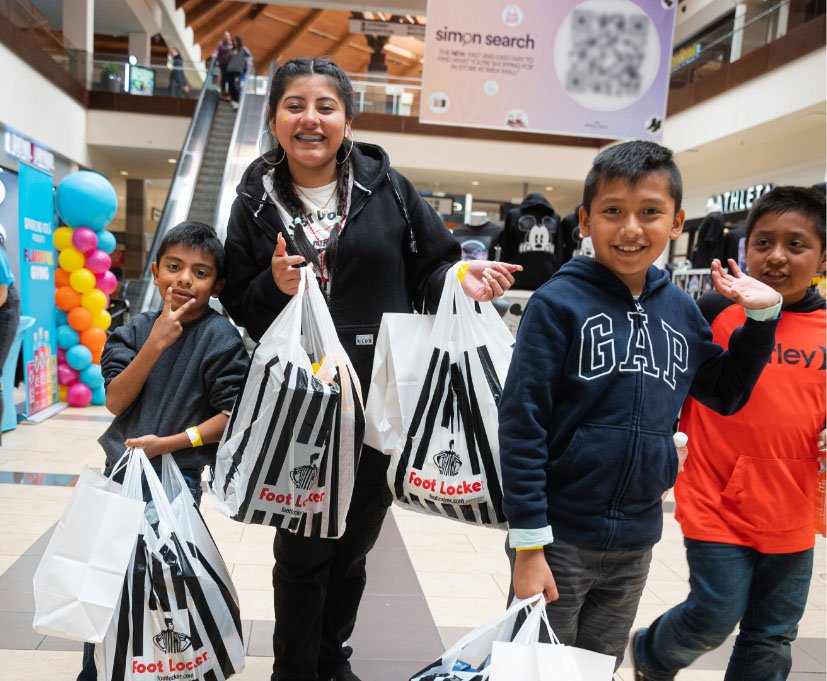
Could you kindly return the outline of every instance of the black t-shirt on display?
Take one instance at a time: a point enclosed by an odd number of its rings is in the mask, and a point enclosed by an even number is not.
[[[466,224],[453,230],[452,235],[462,244],[462,261],[479,260],[495,260],[495,247],[499,245],[503,229],[494,223],[488,221],[480,225],[472,225]]]

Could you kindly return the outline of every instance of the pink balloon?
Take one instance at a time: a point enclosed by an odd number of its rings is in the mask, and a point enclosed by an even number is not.
[[[87,268],[96,274],[102,274],[111,268],[111,257],[103,251],[98,249],[91,252],[86,255],[85,266]]]
[[[79,372],[71,368],[68,364],[58,363],[58,383],[61,385],[71,386],[79,381]]]
[[[93,251],[97,248],[98,242],[97,234],[91,229],[87,227],[80,227],[75,229],[72,238],[73,245],[80,251],[84,253],[88,253]]]
[[[100,274],[96,274],[96,287],[108,295],[112,293],[116,288],[118,283],[115,275],[110,271],[108,270]]]
[[[58,347],[57,354],[58,363],[66,363],[66,350]]]
[[[75,407],[85,407],[90,403],[92,396],[92,390],[82,382],[78,382],[68,387],[67,393],[67,400],[70,406]]]

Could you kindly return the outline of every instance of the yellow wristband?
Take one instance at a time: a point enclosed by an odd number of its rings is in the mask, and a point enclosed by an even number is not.
[[[462,262],[457,271],[457,276],[459,281],[462,282],[468,270],[470,263],[466,262]]]
[[[186,433],[190,440],[192,447],[198,447],[203,445],[200,433],[197,426],[193,426],[186,429]]]
[[[543,546],[534,546],[532,547],[520,547],[516,548],[516,551],[519,552],[524,551],[539,550],[543,549]]]

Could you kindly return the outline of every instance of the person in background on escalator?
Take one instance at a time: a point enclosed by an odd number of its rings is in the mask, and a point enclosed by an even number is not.
[[[219,299],[236,322],[257,341],[298,290],[301,272],[294,266],[311,265],[327,297],[338,334],[359,376],[365,401],[370,380],[375,342],[383,312],[409,312],[424,305],[435,311],[448,269],[461,258],[461,248],[433,209],[418,194],[410,182],[391,167],[386,152],[378,146],[353,142],[350,125],[355,113],[353,88],[343,69],[328,59],[298,58],[279,66],[272,78],[266,121],[275,147],[246,168],[230,216],[226,237],[227,283]],[[359,681],[349,662],[352,651],[346,643],[353,630],[366,581],[366,555],[377,540],[391,497],[386,482],[387,456],[363,446],[344,535],[338,539],[305,538],[279,528],[275,535],[273,580],[275,608],[273,681]],[[488,301],[510,288],[517,265],[479,260],[470,263],[462,282],[464,291],[475,300]]]
[[[219,89],[222,99],[229,99],[229,81],[227,71],[227,66],[234,44],[229,32],[225,31],[217,44],[212,56],[216,61],[220,72]]]
[[[184,65],[183,59],[179,51],[174,47],[169,50],[168,61],[168,67],[171,70],[169,80],[169,96],[181,98],[186,97],[190,89],[185,77],[183,69]]]
[[[0,226],[0,371],[5,363],[16,335],[20,319],[20,297],[14,285],[14,279],[5,250],[6,232],[4,227]],[[0,421],[2,417],[4,404],[4,396],[2,392],[2,384],[0,384]],[[7,399],[12,399],[11,394]]]
[[[235,109],[239,107],[240,94],[242,83],[252,56],[248,49],[244,47],[240,36],[236,36],[234,40],[234,46],[229,58],[226,68],[231,106]]]

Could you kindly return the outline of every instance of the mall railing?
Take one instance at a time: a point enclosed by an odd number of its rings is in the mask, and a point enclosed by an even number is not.
[[[22,33],[71,74],[74,79],[86,86],[88,77],[89,63],[89,54],[85,51],[73,48],[60,30],[55,28],[47,18],[28,0],[0,0],[0,12]]]
[[[670,88],[681,88],[717,72],[726,64],[735,62],[758,49],[777,40],[804,23],[824,17],[824,3],[812,3],[812,9],[806,12],[791,12],[792,0],[771,0],[757,5],[738,4],[731,19],[695,36],[674,50],[670,84]]]
[[[193,67],[185,67],[178,69],[184,76],[187,86],[184,90],[174,90],[171,86],[173,68],[165,63],[135,64],[121,60],[112,60],[97,59],[93,60],[89,90],[145,96],[175,96],[191,98],[198,98],[205,83],[210,87],[214,85],[214,78],[205,78],[206,73],[203,66]]]

